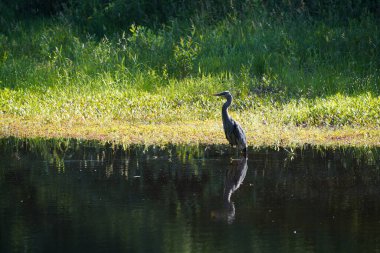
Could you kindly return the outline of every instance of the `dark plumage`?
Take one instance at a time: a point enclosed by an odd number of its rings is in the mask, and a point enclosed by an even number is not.
[[[224,104],[222,108],[222,114],[223,126],[225,134],[225,135],[231,146],[236,146],[243,151],[243,152],[246,157],[247,146],[246,137],[244,131],[240,125],[229,116],[228,111],[228,107],[231,105],[232,101],[232,96],[229,91],[225,91],[217,94],[213,94],[216,96],[221,96],[226,98],[227,100]]]

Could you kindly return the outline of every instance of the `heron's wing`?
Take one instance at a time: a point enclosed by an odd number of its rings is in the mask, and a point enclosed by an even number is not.
[[[240,146],[242,147],[246,147],[246,138],[245,133],[241,126],[235,121],[233,121],[233,124],[234,126],[231,134],[235,140],[235,144]]]
[[[236,145],[238,144],[237,140],[236,129],[236,123],[235,121],[231,119],[231,124],[226,125],[225,130],[225,134],[227,139],[231,145]]]

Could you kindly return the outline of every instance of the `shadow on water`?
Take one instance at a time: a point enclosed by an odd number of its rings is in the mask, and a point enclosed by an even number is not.
[[[249,159],[237,159],[226,146],[176,146],[156,147],[134,146],[128,147],[75,140],[23,140],[10,138],[0,140],[0,252],[160,252],[202,252],[207,251],[234,252],[352,252],[380,250],[380,148],[315,149],[310,147],[291,151],[262,148],[249,151]]]

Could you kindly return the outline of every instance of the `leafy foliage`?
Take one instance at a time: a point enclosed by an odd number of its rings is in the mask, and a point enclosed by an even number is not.
[[[110,121],[115,120],[152,123],[215,119],[219,116],[220,101],[209,95],[222,90],[230,90],[236,98],[231,109],[246,117],[240,119],[247,124],[259,122],[301,126],[376,126],[380,123],[378,113],[380,109],[379,97],[380,37],[378,17],[370,15],[351,18],[333,24],[330,18],[321,19],[328,8],[324,1],[316,1],[324,10],[315,17],[311,1],[305,6],[290,5],[268,1],[265,10],[272,6],[276,12],[245,12],[243,6],[263,6],[262,2],[238,2],[232,1],[219,7],[209,15],[193,14],[200,7],[210,10],[209,4],[216,1],[184,2],[181,11],[192,19],[185,21],[169,12],[155,21],[137,22],[114,20],[107,21],[107,14],[129,8],[134,15],[145,15],[155,3],[114,1],[106,2],[65,2],[68,9],[53,17],[28,21],[11,22],[0,36],[0,114],[62,122],[77,119]],[[91,23],[96,19],[105,26],[105,30],[91,33]],[[81,12],[88,12],[88,23],[76,20]],[[377,13],[368,0],[368,7],[362,7],[370,13]],[[113,32],[107,32],[107,26],[114,23]],[[218,18],[209,20],[210,15],[219,14]],[[109,15],[117,20],[117,14]]]

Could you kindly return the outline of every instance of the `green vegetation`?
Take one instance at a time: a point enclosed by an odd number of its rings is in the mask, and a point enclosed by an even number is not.
[[[133,1],[129,4],[116,0],[103,5],[101,1],[92,1],[92,5],[73,1],[64,1],[62,6],[53,0],[45,5],[37,1],[29,7],[22,1],[17,5],[22,14],[18,21],[13,3],[1,4],[8,14],[1,19],[0,40],[0,135],[38,135],[48,137],[60,135],[49,132],[62,131],[70,136],[100,139],[95,133],[99,132],[99,124],[109,126],[101,131],[125,133],[110,139],[134,141],[121,129],[123,125],[141,126],[167,124],[180,124],[184,129],[190,123],[201,129],[203,121],[211,122],[206,127],[220,123],[220,109],[222,101],[209,94],[229,89],[235,97],[231,112],[251,134],[259,129],[307,128],[320,129],[371,129],[377,133],[380,122],[380,24],[378,11],[371,1],[359,1],[356,7],[349,3],[330,5],[325,1],[311,1],[305,6],[299,6],[294,2],[277,4],[271,1],[247,1],[237,4],[233,1],[217,1],[183,2],[182,9],[173,2],[149,4],[143,0],[141,6]],[[72,127],[73,121],[94,134],[77,136],[61,129]],[[191,133],[187,133],[180,142],[191,142]],[[261,137],[255,136],[249,139],[251,144],[261,144],[255,140]],[[23,121],[35,126],[23,127]],[[119,15],[128,9],[130,15]],[[218,5],[216,9],[209,8],[210,5]],[[28,8],[36,11],[33,16]],[[216,133],[221,129],[214,126]]]

